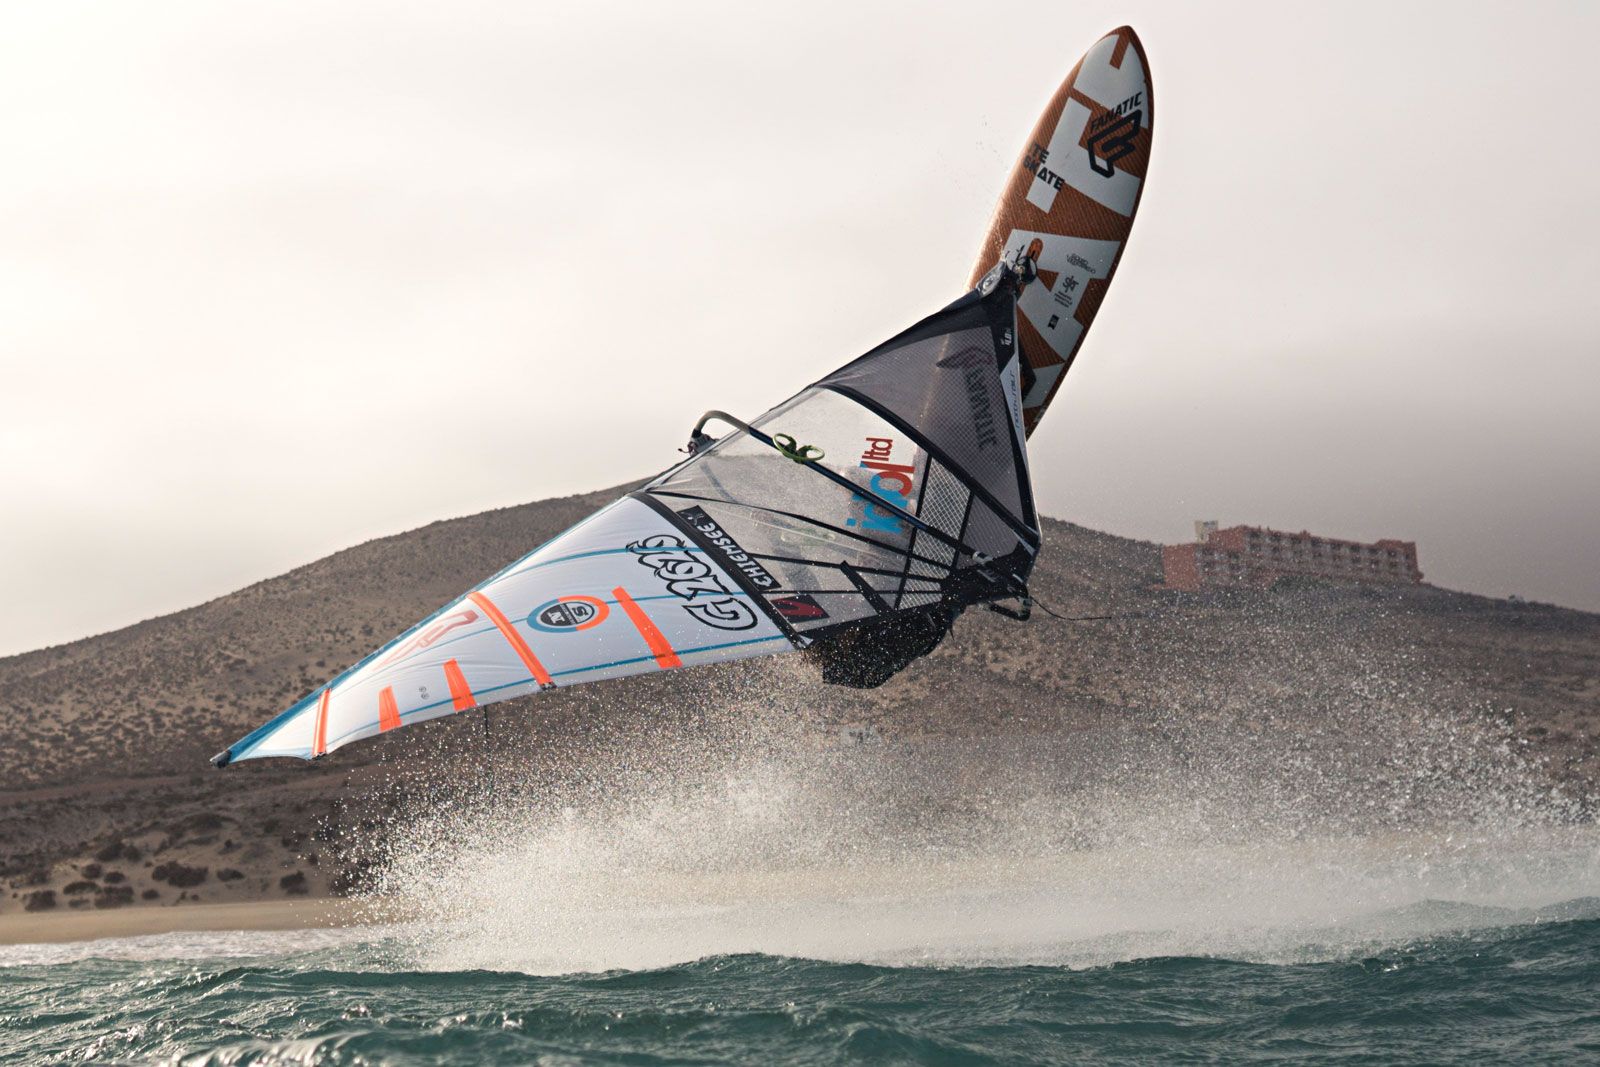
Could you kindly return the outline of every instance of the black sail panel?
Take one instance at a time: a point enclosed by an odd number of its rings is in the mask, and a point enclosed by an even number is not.
[[[644,489],[662,508],[723,538],[775,580],[762,596],[774,618],[801,638],[835,648],[834,682],[875,685],[915,655],[932,649],[958,611],[973,602],[1020,593],[1039,541],[1021,434],[1019,369],[1014,347],[1014,301],[1003,287],[987,294],[975,292],[822,380],[698,453]],[[819,457],[800,462],[773,446],[780,439]]]
[[[984,298],[972,293],[932,319],[947,317],[946,329],[933,332],[928,320],[824,378],[817,385],[849,394],[915,430],[938,456],[980,494],[990,497],[1001,512],[1025,528],[1038,528],[1031,492],[1002,373],[1006,362],[1016,365],[1009,352],[1013,303],[1007,293],[996,293]]]

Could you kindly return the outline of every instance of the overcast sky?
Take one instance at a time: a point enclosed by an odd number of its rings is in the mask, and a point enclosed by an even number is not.
[[[118,3],[7,4],[0,15],[0,456],[0,654],[61,642],[197,603],[360,541],[446,517],[614,484],[665,467],[702,409],[755,413],[959,294],[1003,182],[1040,110],[1076,58],[1105,30],[1130,22],[1148,48],[1155,98],[1155,145],[1144,201],[1115,285],[1031,449],[1043,511],[1116,533],[1176,542],[1202,517],[1365,538],[1414,538],[1431,582],[1600,610],[1600,368],[1600,218],[1595,130],[1597,5],[1067,3],[1018,7],[1003,19],[981,5]]]

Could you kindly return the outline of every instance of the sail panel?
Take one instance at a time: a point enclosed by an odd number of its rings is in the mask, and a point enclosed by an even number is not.
[[[381,652],[315,695],[233,749],[228,760],[270,756],[312,757],[389,729],[536,692],[547,688],[793,649],[791,638],[722,566],[656,510],[627,497],[529,555],[402,636]]]
[[[824,451],[816,463],[858,487],[856,494],[821,477],[806,464],[786,460],[770,446],[741,431],[728,435],[691,461],[649,486],[647,491],[678,494],[811,518],[819,528],[841,527],[903,551],[909,544],[910,527],[881,502],[913,511],[928,454],[898,428],[861,405],[835,392],[809,389],[753,421],[755,427]]]
[[[860,398],[915,429],[947,465],[960,472],[965,481],[983,487],[1013,519],[1028,526],[1036,526],[1024,470],[1020,464],[1013,417],[999,363],[1007,354],[997,343],[997,324],[986,314],[967,328],[916,338],[907,343],[890,342],[820,381],[820,385]]]

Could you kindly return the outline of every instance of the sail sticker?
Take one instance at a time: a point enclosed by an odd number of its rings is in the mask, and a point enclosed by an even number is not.
[[[478,613],[470,609],[463,609],[445,616],[423,629],[412,638],[400,645],[386,657],[379,662],[379,666],[387,665],[422,650],[427,649],[452,630],[471,624],[479,620]]]
[[[897,438],[867,436],[858,466],[873,471],[868,487],[875,496],[887,503],[907,512],[913,511],[912,501],[917,490],[916,475],[916,446],[909,442],[901,449]],[[846,526],[899,535],[909,532],[909,525],[891,510],[882,507],[865,496],[858,494],[851,498],[855,511],[845,521]],[[910,463],[895,460],[910,458]]]
[[[812,596],[805,594],[794,594],[772,599],[770,603],[775,610],[786,619],[796,622],[806,622],[826,619],[830,616]]]
[[[554,684],[548,671],[529,646],[502,612],[480,591],[475,590],[468,594],[468,598],[484,611],[527,669],[532,678],[543,688]]]
[[[658,666],[662,669],[675,669],[683,665],[681,660],[663,633],[623,587],[613,589],[614,596],[647,644]]]
[[[656,534],[631,543],[627,546],[642,565],[654,572],[671,594],[687,602],[681,606],[690,616],[711,627],[726,630],[745,630],[754,627],[759,620],[754,610],[740,599],[726,586],[711,564],[697,557],[696,552],[680,536],[673,534]]]
[[[384,687],[379,694],[379,732],[387,732],[393,729],[399,728],[401,724],[396,697],[392,687]]]
[[[602,623],[609,613],[609,607],[605,601],[590,596],[578,595],[567,595],[542,604],[528,616],[528,626],[547,633],[577,632],[589,629]]]
[[[778,581],[757,561],[744,552],[737,542],[713,519],[697,505],[679,510],[675,513],[697,531],[721,554],[726,564],[743,575],[753,585],[763,590],[776,589]]]
[[[469,710],[476,706],[477,701],[456,659],[445,660],[443,668],[452,698],[453,710],[458,712]]]
[[[314,738],[312,752],[313,757],[325,755],[327,750],[327,720],[331,689],[325,686],[320,696],[314,726]]]

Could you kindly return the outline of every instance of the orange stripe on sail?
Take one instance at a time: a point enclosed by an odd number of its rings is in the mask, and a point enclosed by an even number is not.
[[[454,710],[458,712],[472,709],[477,703],[456,659],[449,659],[443,665],[452,698]]]
[[[326,739],[327,719],[331,690],[324,688],[320,697],[315,723],[312,753],[313,758],[322,756],[326,754]]]
[[[517,653],[533,678],[542,686],[549,686],[553,684],[552,678],[534,654],[532,650],[500,610],[481,592],[473,591],[467,597],[487,615],[506,640]]]
[[[379,724],[380,732],[386,732],[401,726],[401,722],[393,689],[392,687],[384,687],[379,694]]]
[[[613,590],[613,594],[625,611],[645,641],[660,668],[669,669],[681,667],[682,662],[665,637],[643,609],[631,598],[623,588],[618,587]]]

